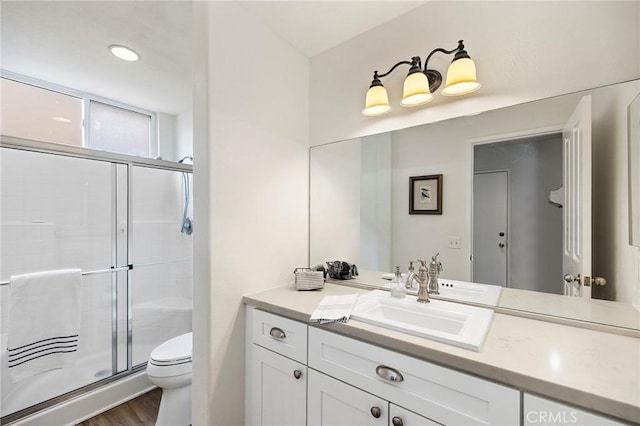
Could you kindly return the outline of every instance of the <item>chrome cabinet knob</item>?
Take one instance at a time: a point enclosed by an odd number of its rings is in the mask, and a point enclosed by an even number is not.
[[[381,411],[379,407],[374,406],[373,408],[372,406],[370,410],[372,415],[375,418],[380,418],[381,416]]]
[[[504,248],[505,247],[505,243],[500,242],[498,245],[500,248]]]
[[[302,377],[302,373],[301,371],[296,369],[297,370],[294,370],[293,374],[295,378],[296,379],[300,379],[301,375]]]
[[[396,416],[392,418],[392,425],[395,426],[403,426],[403,422],[401,418],[397,416]]]

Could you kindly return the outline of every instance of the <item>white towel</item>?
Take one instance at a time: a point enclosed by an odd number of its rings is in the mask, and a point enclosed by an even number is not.
[[[350,294],[352,295],[334,296],[325,296],[310,317],[310,322],[318,322],[322,324],[332,322],[347,322],[349,319],[358,297],[358,294]]]
[[[48,370],[69,367],[75,364],[79,338],[80,316],[80,293],[81,273],[80,269],[67,269],[11,276],[10,281],[7,349],[8,353],[8,369],[11,380],[15,382]]]

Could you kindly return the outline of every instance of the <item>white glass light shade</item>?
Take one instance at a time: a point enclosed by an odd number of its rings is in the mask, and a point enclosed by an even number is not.
[[[409,107],[421,105],[427,103],[433,99],[433,96],[430,92],[428,78],[423,72],[414,72],[406,77],[403,88],[403,98],[400,104],[405,107]]]
[[[469,58],[463,58],[453,61],[450,65],[448,69],[445,86],[441,93],[446,96],[454,96],[467,94],[477,90],[482,86],[477,82],[476,73],[476,68],[474,62]]]
[[[388,95],[386,89],[382,86],[373,86],[368,89],[366,96],[366,101],[364,110],[362,112],[363,115],[368,116],[374,116],[383,114],[391,109],[388,99]]]

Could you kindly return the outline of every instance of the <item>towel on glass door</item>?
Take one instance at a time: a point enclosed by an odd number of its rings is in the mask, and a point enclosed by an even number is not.
[[[80,269],[66,269],[11,276],[10,282],[7,349],[8,355],[8,369],[11,380],[15,382],[48,370],[75,366],[79,338],[80,316],[80,293],[81,273]]]

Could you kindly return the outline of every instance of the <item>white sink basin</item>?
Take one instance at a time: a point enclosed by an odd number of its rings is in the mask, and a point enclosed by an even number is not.
[[[368,323],[471,350],[479,351],[482,346],[492,320],[493,310],[433,299],[430,303],[424,304],[416,302],[416,297],[408,295],[401,299],[391,297],[387,291],[375,290],[359,296],[351,318]]]

